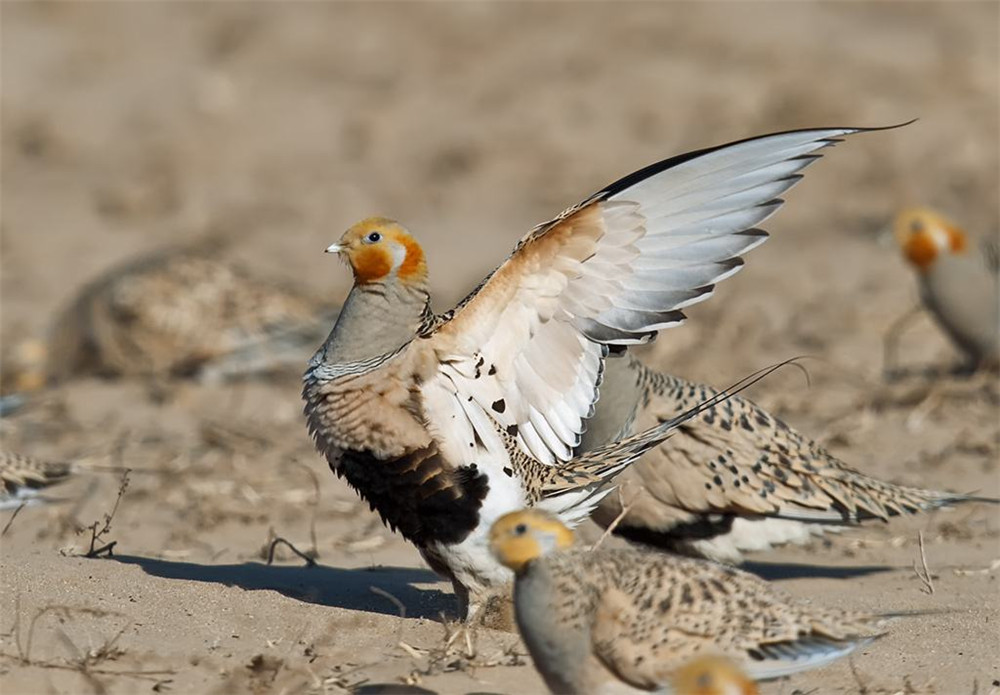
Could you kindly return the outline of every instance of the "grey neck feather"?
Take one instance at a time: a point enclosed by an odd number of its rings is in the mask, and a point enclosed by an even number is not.
[[[313,359],[313,363],[333,366],[367,361],[380,356],[394,353],[413,339],[416,334],[429,299],[428,293],[423,287],[411,288],[397,282],[357,285],[352,289],[327,340]]]
[[[524,573],[516,579],[514,591],[515,614],[522,635],[549,689],[555,693],[571,693],[582,692],[584,684],[568,679],[567,674],[577,673],[579,664],[585,663],[590,650],[590,633],[587,625],[561,624],[559,612],[555,610],[552,598],[556,589],[556,581],[545,558],[539,558],[531,563]],[[587,615],[587,611],[581,611],[580,617]],[[586,592],[579,598],[586,600]]]

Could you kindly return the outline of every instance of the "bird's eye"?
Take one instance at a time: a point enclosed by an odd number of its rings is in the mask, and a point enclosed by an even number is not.
[[[910,229],[911,233],[916,234],[922,232],[923,228],[921,221],[917,220],[911,221]]]
[[[516,526],[514,530],[516,535],[524,535],[527,531],[527,524],[521,523]]]
[[[377,232],[372,232],[366,236],[366,241],[372,243],[377,243],[381,238],[381,234]]]

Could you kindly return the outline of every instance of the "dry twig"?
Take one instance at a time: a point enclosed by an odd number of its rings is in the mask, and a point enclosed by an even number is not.
[[[640,488],[627,502],[624,501],[622,489],[620,486],[617,491],[619,503],[621,511],[609,525],[599,539],[591,546],[590,550],[593,551],[600,547],[603,543],[615,530],[631,509],[635,502],[645,491],[644,487]]]
[[[387,591],[378,587],[370,586],[368,590],[375,594],[387,599],[392,602],[399,612],[399,616],[402,620],[406,618],[406,609],[402,601]]]
[[[308,552],[304,553],[296,548],[291,542],[284,538],[280,537],[275,537],[270,543],[268,547],[267,559],[266,564],[269,565],[273,564],[275,549],[280,542],[285,545],[294,553],[306,562],[306,567],[313,567],[317,565],[314,559]]]
[[[858,687],[858,695],[867,695],[870,691],[867,685],[863,680],[855,665],[853,656],[848,656],[848,663],[853,677]]]
[[[913,562],[913,570],[924,585],[924,591],[930,595],[933,595],[935,591],[932,576],[928,568],[925,552],[924,540],[922,530],[918,534],[918,539],[922,571],[918,569],[916,561]]]
[[[318,512],[321,500],[321,493],[319,480],[314,470],[296,457],[291,462],[305,471],[312,482],[314,495],[310,505],[312,509],[310,523],[310,539],[312,547],[309,553],[314,559],[319,559],[316,526]]]
[[[15,510],[1,532],[0,533],[0,537],[6,534],[11,526],[14,520],[24,507],[27,506],[27,502],[22,502]]]

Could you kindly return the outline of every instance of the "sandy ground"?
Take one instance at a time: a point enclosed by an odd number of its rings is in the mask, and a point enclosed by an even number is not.
[[[880,234],[897,208],[916,201],[944,209],[978,235],[997,233],[1000,160],[997,3],[550,4],[2,3],[2,346],[43,335],[57,310],[93,275],[141,252],[215,232],[231,239],[230,256],[266,277],[294,281],[337,302],[348,288],[347,272],[320,251],[359,217],[381,212],[405,221],[427,248],[439,309],[445,309],[497,262],[522,232],[619,176],[669,154],[790,127],[920,122],[900,130],[863,135],[839,146],[812,170],[768,228],[774,239],[752,255],[746,269],[644,354],[666,370],[721,386],[774,361],[808,353],[809,385],[792,369],[756,386],[752,397],[863,470],[893,481],[1000,496],[1000,398],[994,378],[934,376],[955,363],[956,355],[926,318],[908,333],[900,354],[909,375],[891,384],[881,381],[883,332],[917,300],[913,278]],[[441,692],[537,692],[543,688],[515,635],[479,631],[469,645],[440,620],[454,612],[452,593],[333,476],[312,449],[300,416],[298,375],[293,372],[265,380],[222,385],[81,379],[48,391],[0,424],[4,447],[43,457],[92,460],[135,468],[103,542],[116,541],[112,559],[84,559],[93,523],[103,524],[119,495],[120,475],[83,474],[58,489],[63,504],[23,509],[4,533],[0,558],[0,688],[5,692],[343,692],[371,683],[415,684]],[[994,507],[973,506],[843,534],[826,542],[754,557],[748,568],[817,603],[878,611],[945,610],[899,622],[891,634],[844,663],[766,687],[764,692],[987,693],[1000,680],[1000,516]],[[269,566],[262,551],[275,534],[317,554],[313,568],[282,548]],[[933,593],[914,571],[919,531],[924,537]]]

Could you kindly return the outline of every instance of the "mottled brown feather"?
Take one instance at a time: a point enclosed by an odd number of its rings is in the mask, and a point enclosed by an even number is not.
[[[962,495],[897,485],[874,479],[846,465],[821,446],[738,394],[683,424],[669,441],[652,451],[618,478],[629,499],[637,492],[619,528],[625,536],[669,546],[671,533],[679,544],[688,536],[704,537],[728,531],[727,523],[707,524],[708,516],[776,516],[837,524],[917,513],[969,499]],[[669,418],[719,393],[716,389],[652,371],[633,358],[625,358],[609,368],[604,388],[617,389],[616,380],[627,381],[621,388],[636,394],[635,413],[601,411],[599,402],[596,419],[617,419],[629,432]],[[611,496],[604,501],[595,518],[607,525],[622,511],[618,496]]]
[[[231,358],[234,372],[240,372],[239,358],[254,369],[266,369],[271,363],[286,364],[298,345],[298,360],[306,354],[306,347],[323,337],[324,331],[320,326],[328,307],[299,290],[263,279],[222,258],[217,244],[205,244],[154,253],[116,266],[85,286],[54,322],[46,371],[50,380],[59,381],[84,374],[115,376],[150,375],[183,375],[196,373],[207,364]],[[277,341],[273,349],[268,350],[268,341]]]
[[[38,490],[55,485],[67,479],[73,470],[71,464],[64,462],[52,462],[21,454],[5,451],[0,451],[0,484],[2,484],[2,497],[8,499],[28,490]]]

